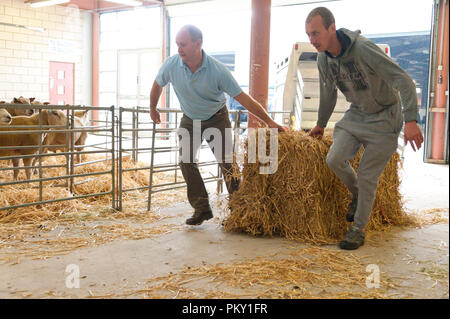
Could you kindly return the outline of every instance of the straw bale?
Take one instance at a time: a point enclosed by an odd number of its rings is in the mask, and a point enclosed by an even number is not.
[[[273,174],[259,174],[259,161],[248,163],[247,144],[246,140],[241,186],[239,190],[233,194],[229,203],[230,212],[223,225],[226,231],[244,232],[253,235],[273,236],[277,235],[291,239],[316,243],[329,243],[341,238],[349,226],[345,219],[345,214],[350,201],[348,189],[326,165],[326,156],[332,143],[332,136],[328,131],[322,140],[309,137],[306,133],[292,130],[278,135],[278,170]],[[404,212],[399,188],[400,182],[398,171],[400,157],[395,153],[381,176],[371,217],[367,230],[381,230],[390,225],[405,225],[413,223],[412,219]],[[356,170],[362,154],[362,149],[351,163]]]

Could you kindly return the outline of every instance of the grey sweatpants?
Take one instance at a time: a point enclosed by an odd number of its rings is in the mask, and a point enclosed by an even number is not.
[[[361,230],[366,226],[369,221],[372,208],[378,184],[379,178],[388,162],[396,150],[398,143],[398,136],[402,126],[401,117],[397,112],[399,112],[398,108],[394,109],[390,108],[381,112],[373,114],[369,114],[359,111],[357,107],[352,106],[346,113],[342,119],[336,125],[333,135],[333,143],[327,156],[327,164],[348,188],[352,194],[358,194],[357,208],[354,219],[354,226]],[[361,146],[365,148],[357,171],[357,174],[348,161],[356,156]]]

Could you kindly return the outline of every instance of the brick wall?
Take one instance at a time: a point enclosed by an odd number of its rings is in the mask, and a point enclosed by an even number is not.
[[[28,5],[25,5],[23,0],[0,0],[0,101],[9,101],[18,96],[33,97],[40,101],[49,101],[49,62],[54,61],[75,63],[75,87],[74,94],[75,104],[81,104],[82,96],[82,88],[83,56],[82,52],[83,46],[83,16],[78,8],[74,7],[54,6],[39,8],[32,8]],[[11,24],[33,27],[44,28],[44,32],[33,31],[20,27],[2,25],[1,22]]]

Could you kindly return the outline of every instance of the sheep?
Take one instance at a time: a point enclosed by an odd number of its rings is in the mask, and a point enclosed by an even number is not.
[[[0,146],[37,146],[33,148],[19,149],[0,149],[0,156],[32,155],[39,153],[39,137],[44,138],[47,134],[45,133],[34,133],[0,134]],[[17,131],[35,130],[39,129],[35,127],[25,128],[14,128],[14,126],[39,125],[39,112],[31,116],[18,116],[12,117],[11,126],[0,126],[0,131]],[[60,126],[65,125],[67,119],[63,111],[55,110],[51,111],[47,110],[42,110],[41,114],[42,116],[42,125],[56,125]],[[32,174],[31,167],[35,161],[35,157],[24,157],[23,159],[24,166],[29,167],[25,169],[27,179],[30,179]],[[12,159],[13,165],[16,169],[19,166],[19,158]],[[14,169],[14,179],[16,181],[20,170]]]
[[[0,109],[0,126],[7,126],[11,124],[12,118],[8,111],[5,109]]]
[[[30,108],[31,109],[20,109],[12,108],[6,108],[6,109],[10,114],[12,116],[18,116],[23,115],[30,116],[34,114],[34,109]],[[25,98],[21,96],[18,98],[14,98],[11,102],[10,104],[27,104],[31,105],[35,98]]]
[[[67,133],[61,132],[63,133],[49,133],[44,140],[43,145],[58,145],[58,147],[52,147],[50,150],[55,153],[58,150],[63,151],[68,151],[66,146],[71,144],[71,133],[67,132]],[[88,121],[87,116],[88,110],[83,110],[79,111],[74,111],[74,129],[78,129],[83,127],[88,126]],[[87,132],[73,132],[74,141],[74,145],[84,145],[87,138]],[[77,152],[83,151],[83,148],[77,148],[76,159],[77,162],[81,162],[81,154]],[[66,139],[66,134],[69,134],[68,143]]]
[[[80,123],[80,127],[85,127],[90,125],[89,120],[87,114],[88,114],[88,110],[83,110],[81,111],[75,111],[75,117],[74,122],[75,124],[75,119],[79,119]],[[79,132],[80,134],[79,138],[75,140],[75,145],[79,146],[81,145],[85,145],[86,140],[88,136],[88,132]],[[81,154],[77,153],[77,161],[80,162],[81,160]],[[80,152],[84,150],[84,148],[77,148],[78,152]]]

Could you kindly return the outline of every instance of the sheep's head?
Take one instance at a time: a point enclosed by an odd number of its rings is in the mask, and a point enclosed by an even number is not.
[[[10,111],[15,114],[11,114],[16,116],[21,115],[30,116],[34,114],[34,109],[29,108],[31,109],[29,109],[10,109]],[[18,98],[14,98],[11,104],[27,104],[31,105],[31,102],[34,101],[35,98],[28,99],[21,96]]]
[[[89,110],[78,110],[74,112],[74,114],[76,117],[76,118],[80,119],[81,122],[83,126],[88,126],[89,124],[88,114]]]
[[[11,104],[31,104],[31,103],[30,99],[26,98],[22,96],[21,96],[18,98],[14,97],[13,102],[12,100]]]
[[[74,112],[75,116],[82,118],[82,117],[86,117],[89,111],[90,110],[78,110]]]
[[[5,126],[10,125],[11,121],[12,121],[12,117],[11,116],[6,109],[0,109],[0,126]]]
[[[47,113],[48,121],[48,125],[61,126],[63,126],[67,124],[67,118],[64,112],[60,110],[48,110]]]

